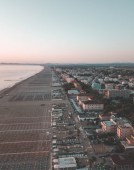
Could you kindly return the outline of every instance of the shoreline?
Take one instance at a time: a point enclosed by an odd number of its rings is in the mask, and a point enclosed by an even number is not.
[[[14,169],[18,168],[23,169],[37,169],[43,170],[45,166],[46,170],[50,169],[51,159],[51,130],[52,132],[51,123],[51,116],[50,112],[52,108],[51,93],[53,87],[51,86],[52,82],[52,71],[48,68],[45,67],[44,69],[40,70],[26,79],[19,82],[13,86],[9,88],[4,89],[0,91],[1,95],[3,94],[3,98],[0,99],[0,118],[1,131],[0,136],[1,142],[0,148],[1,160],[0,169]],[[50,135],[47,135],[49,131]]]
[[[35,76],[40,73],[45,69],[43,68],[42,70],[35,74],[21,81],[14,84],[13,86],[5,88],[1,90],[0,91],[0,98],[2,98],[10,92],[15,89],[15,88],[23,83],[34,76]]]

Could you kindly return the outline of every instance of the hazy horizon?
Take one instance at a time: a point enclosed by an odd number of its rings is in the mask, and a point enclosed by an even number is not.
[[[129,63],[134,62],[134,24],[133,20],[134,16],[134,0],[114,0],[110,1],[104,0],[69,0],[65,1],[61,0],[5,0],[0,2],[0,18],[1,22],[0,27],[0,62],[17,63],[79,63],[116,63],[114,62],[123,63]]]

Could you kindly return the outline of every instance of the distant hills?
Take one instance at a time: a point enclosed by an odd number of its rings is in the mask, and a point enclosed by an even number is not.
[[[89,66],[96,67],[94,66],[99,67],[134,67],[134,63],[80,63],[82,64],[78,63],[74,64],[70,63],[64,64],[66,63],[61,64],[63,63],[43,63],[41,64],[37,63],[39,64],[33,63],[6,63],[2,62],[1,64],[0,62],[0,65],[47,65],[45,64],[52,66],[68,66],[73,67],[77,66],[86,67],[88,66],[91,67]]]
[[[53,66],[68,66],[73,67],[77,66],[84,67],[89,67],[87,66],[92,67],[134,67],[134,63],[93,63],[89,64],[91,63],[87,64],[88,63],[84,64],[85,63],[79,64],[70,64],[72,63],[68,64],[60,64],[56,63],[58,64],[50,64]]]

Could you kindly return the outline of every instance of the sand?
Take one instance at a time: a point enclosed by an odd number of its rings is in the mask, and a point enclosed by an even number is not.
[[[0,169],[4,169],[8,170],[12,169],[16,170],[20,167],[19,169],[27,169],[36,170],[40,169],[47,170],[49,169],[50,161],[51,137],[51,116],[50,112],[51,108],[51,86],[52,76],[51,69],[47,68],[34,76],[22,81],[10,88],[5,89],[0,92],[0,97],[1,95],[0,102]]]

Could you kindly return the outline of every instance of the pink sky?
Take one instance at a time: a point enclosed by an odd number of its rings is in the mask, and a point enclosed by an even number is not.
[[[85,50],[87,51],[77,50],[67,50],[63,51],[59,50],[55,51],[48,52],[50,51],[36,51],[34,48],[33,51],[27,51],[29,52],[24,51],[23,53],[19,53],[19,51],[18,50],[16,54],[15,52],[10,53],[9,51],[9,54],[6,52],[1,55],[4,57],[0,57],[1,62],[19,62],[26,63],[24,62],[33,63],[94,63],[113,62],[134,62],[134,51],[113,51],[115,52],[108,50],[110,51],[98,51],[100,50],[94,51],[89,50],[91,51]]]

